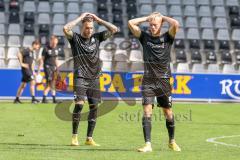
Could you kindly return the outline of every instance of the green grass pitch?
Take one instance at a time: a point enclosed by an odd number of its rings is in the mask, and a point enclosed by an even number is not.
[[[177,153],[169,150],[167,146],[168,139],[164,121],[160,114],[159,108],[154,108],[155,117],[153,118],[152,141],[153,152],[149,153],[139,153],[135,150],[144,144],[141,123],[141,114],[142,108],[140,104],[133,106],[129,106],[125,103],[121,102],[116,109],[98,119],[97,125],[94,134],[94,140],[102,146],[94,147],[84,146],[87,125],[86,121],[80,123],[79,132],[79,138],[80,146],[76,147],[69,146],[71,138],[71,122],[63,121],[57,118],[54,111],[56,105],[52,104],[39,104],[35,105],[28,103],[17,105],[10,103],[0,102],[0,160],[96,160],[150,160],[148,159],[165,160],[225,160],[229,159],[234,160],[239,160],[240,154],[240,137],[221,138],[215,141],[226,143],[225,145],[210,143],[206,142],[206,139],[215,137],[240,135],[240,104],[222,103],[224,104],[192,104],[188,103],[184,104],[174,104],[173,108],[177,119],[176,126],[176,138],[177,142],[182,149],[182,152]],[[85,106],[86,110],[89,107]]]

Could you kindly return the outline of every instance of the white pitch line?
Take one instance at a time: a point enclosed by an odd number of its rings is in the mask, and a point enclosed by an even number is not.
[[[215,141],[218,139],[231,138],[236,137],[240,137],[240,135],[233,135],[231,136],[225,136],[210,138],[209,137],[206,141],[210,143],[218,144],[232,147],[236,147],[240,148],[240,145],[230,144],[222,142]]]

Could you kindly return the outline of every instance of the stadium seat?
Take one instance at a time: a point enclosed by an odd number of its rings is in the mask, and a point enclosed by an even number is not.
[[[61,13],[65,12],[65,7],[63,2],[54,2],[52,8],[52,12],[55,13]]]
[[[175,39],[174,43],[174,47],[178,49],[184,49],[185,47],[184,39]]]
[[[68,2],[67,9],[67,13],[79,13],[80,11],[78,3],[74,3],[70,2],[69,4]]]
[[[239,4],[238,0],[226,0],[226,6],[239,6]]]
[[[181,3],[181,1],[179,0],[168,0],[168,2],[167,0],[168,4],[175,5],[180,5]]]
[[[106,11],[98,11],[98,17],[106,21],[110,21],[109,20],[108,12]]]
[[[229,9],[228,14],[229,12],[229,16],[238,16],[239,14],[239,6],[238,5],[236,6],[232,6],[227,9]]]
[[[4,47],[0,47],[0,59],[5,59],[6,55],[5,57],[5,51]]]
[[[25,23],[27,24],[24,24],[24,32],[23,30],[24,35],[34,35],[34,25],[29,23]]]
[[[217,28],[223,28],[224,29],[228,28],[228,26],[227,19],[222,17],[217,17],[215,23],[215,28],[219,29]]]
[[[210,17],[211,16],[211,12],[210,7],[209,5],[201,5],[199,8],[198,13],[200,17]]]
[[[173,18],[177,20],[179,23],[180,28],[184,27],[184,25],[183,18],[179,16],[173,16]],[[169,23],[165,23],[163,24],[167,24]]]
[[[186,63],[187,62],[186,51],[185,53],[184,49],[177,49],[175,50],[176,58],[176,62],[179,63]]]
[[[237,63],[239,66],[240,62],[240,50],[238,50],[236,51],[235,49],[234,53],[236,61],[236,65]]]
[[[229,51],[230,50],[222,50],[220,51],[221,57],[221,63],[224,64],[231,64],[232,62],[232,56]]]
[[[5,12],[0,12],[0,22],[1,24],[5,24],[6,22],[6,17]]]
[[[53,24],[65,24],[66,23],[65,20],[65,16],[66,15],[62,14],[56,13],[58,14],[54,14],[53,17]]]
[[[21,45],[20,37],[18,36],[9,36],[8,41],[8,46],[11,47],[20,47]]]
[[[113,55],[112,51],[107,51],[103,49],[101,49],[99,54],[101,55],[99,55],[101,60],[104,61],[112,61],[113,57]]]
[[[64,60],[65,58],[64,50],[62,46],[58,46],[57,48],[58,52],[58,59],[60,60]]]
[[[217,39],[220,40],[230,40],[230,38],[229,33],[227,29],[219,29],[217,32]]]
[[[110,61],[103,61],[102,64],[102,70],[105,71],[112,71],[112,62]]]
[[[0,68],[6,68],[5,60],[4,59],[0,59]]]
[[[112,11],[113,15],[115,13],[121,13],[122,15],[122,5],[120,0],[120,2],[118,1],[112,1]]]
[[[4,24],[0,24],[0,35],[2,35],[6,34],[6,32]]]
[[[140,5],[143,4],[151,4],[152,2],[152,0],[138,0],[138,2]]]
[[[217,63],[217,57],[215,52],[213,51],[215,50],[204,50],[204,51],[206,54],[206,63],[211,63],[212,64]]]
[[[195,2],[199,5],[210,5],[210,0],[199,0],[201,1],[198,0]]]
[[[138,62],[143,61],[143,53],[139,50],[131,50],[129,58],[130,61],[134,62]]]
[[[189,28],[187,32],[187,39],[200,39],[199,30],[196,28]]]
[[[202,39],[207,40],[214,40],[215,38],[213,29],[203,29],[202,34]]]
[[[144,66],[143,62],[132,62],[130,65],[130,72],[143,72],[144,70]]]
[[[184,9],[184,15],[187,16],[197,16],[197,14],[196,7],[191,5],[186,5]]]
[[[93,3],[83,3],[82,6],[81,10],[83,14],[85,12],[96,13],[96,11],[95,7]]]
[[[101,10],[102,12],[108,12],[107,5],[106,4],[107,4],[107,0],[99,0],[97,4],[97,9],[99,13]],[[132,3],[130,2],[130,5],[132,5]],[[127,5],[129,5],[129,3]],[[134,4],[135,4],[135,3]],[[127,6],[128,7],[128,6]],[[128,9],[128,8],[127,9]]]
[[[183,0],[182,3],[184,5],[195,5],[195,0]]]
[[[226,11],[224,7],[222,6],[216,6],[215,8],[214,6],[213,12],[213,16],[216,17],[226,17]]]
[[[166,0],[153,0],[153,4],[165,4],[166,5],[167,4]]]
[[[179,28],[179,29],[176,35],[175,39],[185,39],[185,33],[183,28]]]
[[[240,50],[240,40],[238,41],[234,41],[234,49],[236,50]]]
[[[234,28],[238,29],[240,26],[240,18],[238,15],[237,17],[235,16],[231,17],[230,18],[230,24],[232,28]]]
[[[159,12],[164,15],[168,15],[167,9],[166,5],[156,5],[155,7],[155,11],[158,12]]]
[[[231,64],[224,64],[222,73],[227,74],[236,74],[237,72],[233,65]]]
[[[113,22],[114,24],[119,23],[123,24],[123,21],[122,14],[117,12],[115,14],[114,12],[113,18]]]
[[[206,69],[205,69],[203,64],[193,64],[192,71],[192,73],[206,73]]]
[[[189,65],[186,63],[178,63],[176,72],[179,73],[189,73],[190,72]]]
[[[50,31],[49,30],[49,25],[47,24],[41,24],[43,25],[39,25],[39,35],[42,36],[49,36]]]
[[[15,47],[10,47],[9,49],[8,47],[7,58],[8,59],[17,59],[17,55],[19,51],[19,48]]]
[[[50,11],[50,5],[48,1],[43,1],[45,2],[39,2],[38,9],[37,9],[39,13],[43,12],[41,13],[47,13],[45,12],[49,13]]]
[[[172,16],[182,16],[182,11],[181,6],[177,5],[171,5],[169,10],[169,14]]]
[[[42,35],[41,37],[40,35],[40,39],[41,45],[45,46],[46,45],[49,43],[49,39],[48,35],[46,36]]]
[[[202,63],[202,57],[200,53],[200,50],[199,50],[193,49],[195,50],[191,50],[191,63]]]
[[[221,40],[217,41],[219,42],[219,49],[230,49],[230,45],[228,40]]]
[[[20,20],[19,13],[15,11],[14,11],[10,13],[9,18],[9,23],[20,23]]]
[[[215,49],[215,45],[213,40],[209,40],[205,39],[207,40],[203,40],[203,45],[204,49],[210,49],[214,50]]]
[[[140,6],[140,11],[138,12],[142,15],[140,16],[144,16],[148,15],[153,12],[151,4],[144,4]]]
[[[49,14],[45,13],[40,13],[38,16],[38,22],[37,20],[38,24],[51,24],[50,19],[50,18]]]
[[[210,0],[212,1],[212,5],[215,6],[223,6],[224,4],[224,0]]]
[[[197,18],[195,17],[188,17],[186,18],[185,27],[188,28],[197,28],[199,26],[197,20]]]
[[[210,73],[219,73],[220,71],[218,64],[210,64],[209,63],[207,72]]]
[[[58,46],[62,46],[61,47],[65,46],[65,37],[63,36],[57,36],[58,42]]]
[[[10,59],[8,63],[8,68],[12,69],[15,68],[20,68],[21,67],[19,61],[16,59]]]
[[[114,71],[119,72],[127,72],[129,69],[128,63],[125,61],[126,62],[122,61],[120,62],[116,62],[114,69]]]
[[[24,1],[23,8],[23,12],[36,12],[36,8],[35,3],[34,1]]]
[[[200,21],[200,27],[203,28],[213,28],[213,22],[211,17],[202,17]]]
[[[8,34],[11,35],[21,35],[20,25],[18,24],[9,24],[8,30]]]
[[[24,23],[28,23],[33,24],[35,23],[34,12],[25,12],[24,15]]]
[[[128,56],[126,50],[117,49],[114,55],[114,60],[118,62],[119,61],[128,61]]]
[[[68,22],[69,22],[76,19],[76,18],[80,16],[77,14],[68,14],[67,21]]]
[[[24,36],[23,41],[23,47],[31,47],[32,45],[32,43],[35,39],[35,37],[33,36]]]
[[[235,41],[240,41],[240,29],[233,29],[231,39]]]
[[[190,39],[189,41],[189,45],[190,49],[200,49],[200,41],[197,39]]]
[[[54,25],[53,28],[53,34],[57,36],[64,36],[63,29],[64,25]]]
[[[4,12],[5,10],[4,0],[0,0],[0,12]]]
[[[5,47],[6,45],[5,37],[4,36],[0,36],[0,47]]]

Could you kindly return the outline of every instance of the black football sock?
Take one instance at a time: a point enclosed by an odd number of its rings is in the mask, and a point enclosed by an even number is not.
[[[175,126],[174,115],[171,120],[166,119],[166,125],[168,132],[169,137],[169,141],[170,143],[172,139],[173,141],[174,137],[175,130]]]
[[[78,128],[80,120],[81,113],[83,106],[82,104],[75,104],[75,107],[73,111],[72,118],[72,134],[77,134],[78,132]]]
[[[151,142],[151,127],[152,129],[151,122],[151,117],[142,117],[142,123],[144,138],[145,142]]]
[[[88,126],[87,133],[87,137],[92,137],[94,129],[96,125],[97,113],[97,105],[91,105],[90,107],[90,111],[88,117]]]

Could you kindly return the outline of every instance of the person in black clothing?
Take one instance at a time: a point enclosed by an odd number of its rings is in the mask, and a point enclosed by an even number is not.
[[[58,43],[58,39],[56,36],[52,35],[50,39],[50,42],[48,46],[43,49],[42,54],[41,67],[43,63],[43,65],[45,76],[47,83],[43,93],[42,103],[48,103],[47,99],[46,98],[51,88],[53,103],[57,103],[60,102],[56,100],[56,92],[55,88],[56,80],[57,69],[59,65],[58,58],[58,49],[57,47]],[[40,68],[39,66],[39,72],[40,70],[41,66]]]
[[[35,76],[34,65],[33,60],[34,62],[34,57],[35,51],[39,50],[40,48],[40,42],[37,40],[36,40],[32,42],[32,47],[28,48],[25,48],[21,49],[17,56],[19,60],[21,66],[22,76],[22,81],[18,89],[16,97],[14,101],[14,103],[22,103],[19,99],[27,84],[28,83],[30,82],[30,91],[32,98],[32,103],[36,103],[40,102],[36,99],[35,98]]]
[[[101,73],[101,61],[99,58],[99,49],[100,43],[110,37],[119,30],[118,28],[112,24],[105,21],[101,19],[95,15],[90,13],[83,13],[76,19],[70,22],[64,26],[63,31],[71,46],[74,64],[74,93],[75,107],[73,111],[72,120],[72,145],[79,145],[77,137],[78,131],[78,127],[80,119],[81,112],[85,100],[85,96],[87,96],[90,110],[88,118],[88,122],[87,137],[85,144],[87,145],[98,146],[93,140],[92,135],[96,124],[97,112],[97,107],[101,97],[100,92],[99,81],[99,77]],[[94,21],[101,25],[105,26],[108,30],[98,33],[94,33]],[[81,33],[79,34],[72,31],[72,28],[81,22],[82,26],[81,27]]]
[[[142,83],[142,101],[144,112],[142,122],[144,137],[146,143],[144,147],[138,149],[139,152],[152,152],[151,141],[151,120],[152,110],[154,102],[154,98],[157,98],[158,107],[162,107],[166,120],[166,126],[168,130],[169,138],[169,148],[175,151],[181,151],[180,147],[176,143],[174,137],[174,132],[175,128],[174,117],[172,109],[171,87],[170,82],[171,73],[170,64],[171,61],[170,54],[172,43],[173,45],[174,38],[178,30],[179,25],[178,21],[170,17],[164,16],[157,12],[154,12],[148,16],[134,19],[128,21],[128,25],[130,29],[134,36],[138,38],[143,48],[144,72]],[[149,22],[149,29],[150,33],[140,30],[139,25],[144,22]],[[161,33],[161,29],[164,22],[170,23],[170,27],[168,31],[162,34]]]

